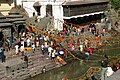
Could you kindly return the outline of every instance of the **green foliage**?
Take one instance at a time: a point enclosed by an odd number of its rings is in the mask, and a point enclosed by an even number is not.
[[[113,9],[118,10],[120,7],[120,0],[110,0],[111,2],[112,8],[115,8]]]
[[[118,17],[120,17],[120,8],[118,11]]]

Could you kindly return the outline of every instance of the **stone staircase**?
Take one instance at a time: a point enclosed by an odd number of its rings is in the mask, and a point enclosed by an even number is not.
[[[56,65],[56,62],[52,61],[47,55],[43,56],[43,55],[39,53],[34,53],[36,54],[32,54],[28,55],[29,62],[28,63],[28,69],[30,70],[29,73],[30,71],[30,76],[33,77],[43,72],[42,71],[42,70],[45,65],[46,71],[48,71],[55,68],[59,67],[57,63]]]
[[[3,80],[5,77],[5,72],[1,67],[0,69],[0,80]]]
[[[26,53],[26,54],[28,57],[28,68],[27,66],[23,60],[20,60],[24,58],[23,57],[19,55],[14,56],[10,57],[9,56],[11,55],[15,55],[13,53],[15,52],[13,51],[12,51],[8,54],[7,54],[8,52],[5,53],[6,57],[7,56],[9,57],[8,58],[7,58],[5,63],[1,63],[0,61],[0,80],[22,80],[26,79],[30,77],[33,77],[37,75],[42,73],[42,70],[45,65],[46,71],[48,71],[61,66],[59,62],[55,61],[57,62],[51,60],[49,56],[47,54],[43,55],[42,55],[40,50],[36,50],[36,52],[34,54],[31,52]],[[7,66],[9,67],[7,71],[6,65]]]
[[[26,68],[27,66],[24,61],[17,57],[18,58],[13,58],[9,60],[5,60],[7,61],[4,63],[0,63],[0,80],[23,80],[29,77],[29,70]]]

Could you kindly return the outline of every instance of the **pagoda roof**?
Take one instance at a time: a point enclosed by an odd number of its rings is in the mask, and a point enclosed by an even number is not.
[[[1,16],[0,14],[0,19],[6,19],[6,16]]]
[[[0,19],[0,23],[3,23],[6,22],[4,23],[9,22],[9,19]]]
[[[85,0],[81,1],[67,1],[63,3],[63,6],[72,5],[77,5],[90,4],[100,3],[109,2],[109,0]]]
[[[10,18],[22,18],[24,16],[22,15],[8,15],[5,17]]]
[[[23,24],[27,22],[24,21],[16,21],[12,23],[16,24]]]
[[[0,11],[0,19],[5,19],[6,18]]]
[[[8,14],[11,15],[19,15],[19,11],[14,7],[13,7]]]
[[[34,7],[41,6],[40,2],[38,1],[33,4]]]
[[[14,19],[10,19],[8,20],[12,22],[15,21],[25,21],[27,19],[23,18],[12,18]]]
[[[0,23],[0,28],[3,27],[9,27],[13,25],[14,24],[8,23]]]
[[[0,10],[0,16],[4,16],[3,15]]]

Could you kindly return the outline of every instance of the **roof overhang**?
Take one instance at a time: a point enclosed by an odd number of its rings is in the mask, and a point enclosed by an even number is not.
[[[14,19],[9,19],[9,21],[13,22],[16,21],[14,22],[19,21],[25,21],[27,19],[23,18],[12,18]]]
[[[0,23],[0,28],[3,27],[10,27],[14,25],[10,23],[9,23]]]
[[[15,21],[14,24],[25,24],[27,22],[23,21]]]
[[[103,13],[105,12],[102,11],[100,12],[91,13],[87,14],[79,15],[68,17],[63,17],[63,19],[68,19],[81,17],[92,15]]]
[[[108,4],[109,0],[84,0],[82,1],[67,1],[62,4],[64,6],[77,5],[92,4],[99,3],[103,3],[107,2]]]
[[[5,17],[9,18],[22,18],[24,16],[22,15],[9,15]]]

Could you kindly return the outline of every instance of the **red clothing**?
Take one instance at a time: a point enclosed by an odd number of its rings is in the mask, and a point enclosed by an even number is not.
[[[93,52],[93,48],[91,48],[89,46],[88,50],[90,51],[91,54]]]
[[[31,27],[29,27],[29,32],[31,33],[33,31]]]
[[[118,66],[117,64],[117,69],[120,69],[120,63]]]

